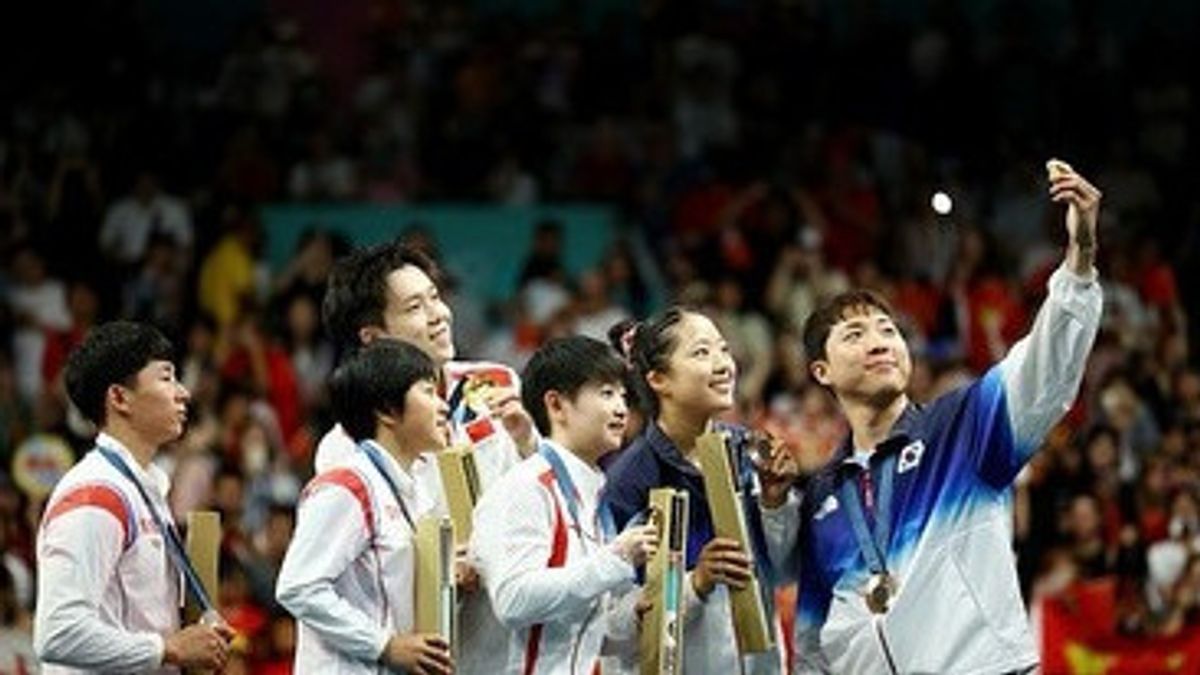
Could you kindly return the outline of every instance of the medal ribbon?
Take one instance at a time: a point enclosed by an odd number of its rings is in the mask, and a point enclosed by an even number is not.
[[[543,442],[539,444],[539,453],[549,464],[559,488],[567,503],[568,510],[575,525],[576,531],[582,536],[581,522],[579,514],[579,506],[580,496],[562,460],[555,451],[547,444]],[[607,542],[612,540],[616,534],[615,521],[609,506],[602,498],[596,508],[596,516],[601,531],[602,541]]]
[[[399,506],[402,514],[411,529],[415,532],[415,524],[395,480],[387,468],[380,451],[373,441],[368,440],[363,442],[358,446],[366,455],[387,483]]]
[[[891,505],[897,454],[892,453],[881,461],[878,495],[875,500],[874,527],[873,533],[867,522],[862,501],[854,482],[849,480],[844,481],[841,486],[842,501],[846,508],[859,547],[868,566],[873,574],[887,574],[886,557],[891,525]],[[863,471],[871,471],[868,465]]]
[[[192,594],[194,599],[204,613],[215,612],[215,606],[200,580],[199,576],[187,555],[180,537],[169,515],[165,517],[161,515],[152,502],[145,488],[122,458],[114,450],[98,445],[95,449],[128,480],[133,484],[140,494],[156,525],[166,541],[166,549],[173,564],[179,573],[183,575],[186,587]]]

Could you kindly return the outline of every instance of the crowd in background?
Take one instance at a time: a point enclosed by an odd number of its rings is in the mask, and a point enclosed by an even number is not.
[[[656,293],[703,308],[728,339],[739,367],[737,416],[781,436],[805,459],[826,455],[845,432],[832,401],[807,375],[798,329],[819,300],[851,285],[875,288],[898,308],[916,360],[911,394],[920,401],[975,377],[1025,332],[1064,242],[1061,214],[1048,203],[1042,161],[1055,154],[1069,160],[1105,192],[1099,249],[1106,315],[1079,400],[1018,481],[1014,534],[1026,592],[1054,592],[1074,579],[1118,576],[1121,629],[1135,635],[1173,634],[1200,621],[1200,373],[1195,329],[1200,210],[1195,203],[1197,114],[1191,34],[1200,11],[1183,2],[1161,17],[1084,3],[1001,3],[986,12],[959,2],[897,4],[797,2],[605,2],[611,11],[549,11],[556,3],[371,1],[346,5],[362,13],[359,31],[340,38],[363,57],[348,74],[334,41],[313,39],[321,25],[265,8],[209,59],[165,60],[147,17],[103,3],[83,8],[61,35],[87,49],[3,54],[13,76],[0,84],[0,538],[4,554],[0,655],[27,642],[39,499],[20,490],[9,469],[20,446],[41,433],[86,451],[90,432],[67,404],[60,377],[66,355],[94,323],[119,317],[153,322],[180,347],[180,377],[192,393],[189,430],[160,458],[173,477],[173,509],[216,508],[223,516],[221,605],[243,636],[233,668],[287,673],[295,630],[271,595],[316,440],[330,424],[323,384],[337,358],[320,325],[320,303],[331,264],[353,244],[314,222],[282,269],[268,266],[257,208],[267,203],[463,201],[511,205],[580,200],[615,204],[621,213],[617,241],[589,270],[571,274],[563,263],[564,225],[539,222],[511,300],[483,311],[448,278],[460,354],[518,366],[546,337],[575,331],[601,337],[618,320],[654,310]],[[395,230],[439,256],[435,223],[398,223]],[[953,212],[939,216],[928,205],[935,188],[953,196]]]

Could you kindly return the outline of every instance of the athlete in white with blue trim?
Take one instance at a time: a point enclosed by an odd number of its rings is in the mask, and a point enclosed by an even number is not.
[[[800,579],[796,624],[797,672],[876,673],[1023,673],[1037,666],[1038,655],[1020,595],[1011,546],[1012,480],[1075,398],[1100,319],[1103,298],[1093,265],[1100,192],[1063,162],[1049,162],[1052,201],[1067,204],[1068,246],[1065,263],[1050,277],[1047,297],[1028,335],[975,383],[920,406],[905,396],[911,365],[907,347],[882,301],[861,291],[837,299],[811,317],[804,333],[813,377],[836,396],[853,432],[831,462],[806,480],[802,495],[789,491],[779,475],[765,481],[763,521],[774,565]]]

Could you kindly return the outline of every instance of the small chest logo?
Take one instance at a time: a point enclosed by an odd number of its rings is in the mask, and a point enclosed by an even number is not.
[[[814,513],[813,518],[814,521],[821,521],[839,508],[839,503],[837,497],[834,495],[830,494],[824,500],[818,510]]]
[[[916,440],[903,448],[900,452],[897,467],[897,473],[902,474],[907,472],[918,466],[920,462],[926,447],[922,440]]]

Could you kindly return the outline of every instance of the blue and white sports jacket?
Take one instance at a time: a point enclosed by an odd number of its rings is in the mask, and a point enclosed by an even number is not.
[[[885,548],[886,566],[900,586],[889,611],[872,615],[862,593],[870,573],[841,500],[841,484],[848,480],[859,482],[861,466],[853,461],[849,439],[832,461],[782,507],[762,513],[764,530],[774,566],[799,581],[796,621],[797,672],[870,673],[1004,673],[1029,669],[1039,661],[1019,589],[1012,547],[1012,482],[1052,426],[1065,413],[1075,398],[1100,320],[1103,296],[1094,272],[1085,278],[1060,267],[1049,279],[1049,293],[1029,334],[979,380],[924,405],[910,404],[869,461],[874,485],[879,485],[881,468],[894,467],[890,536]]]

